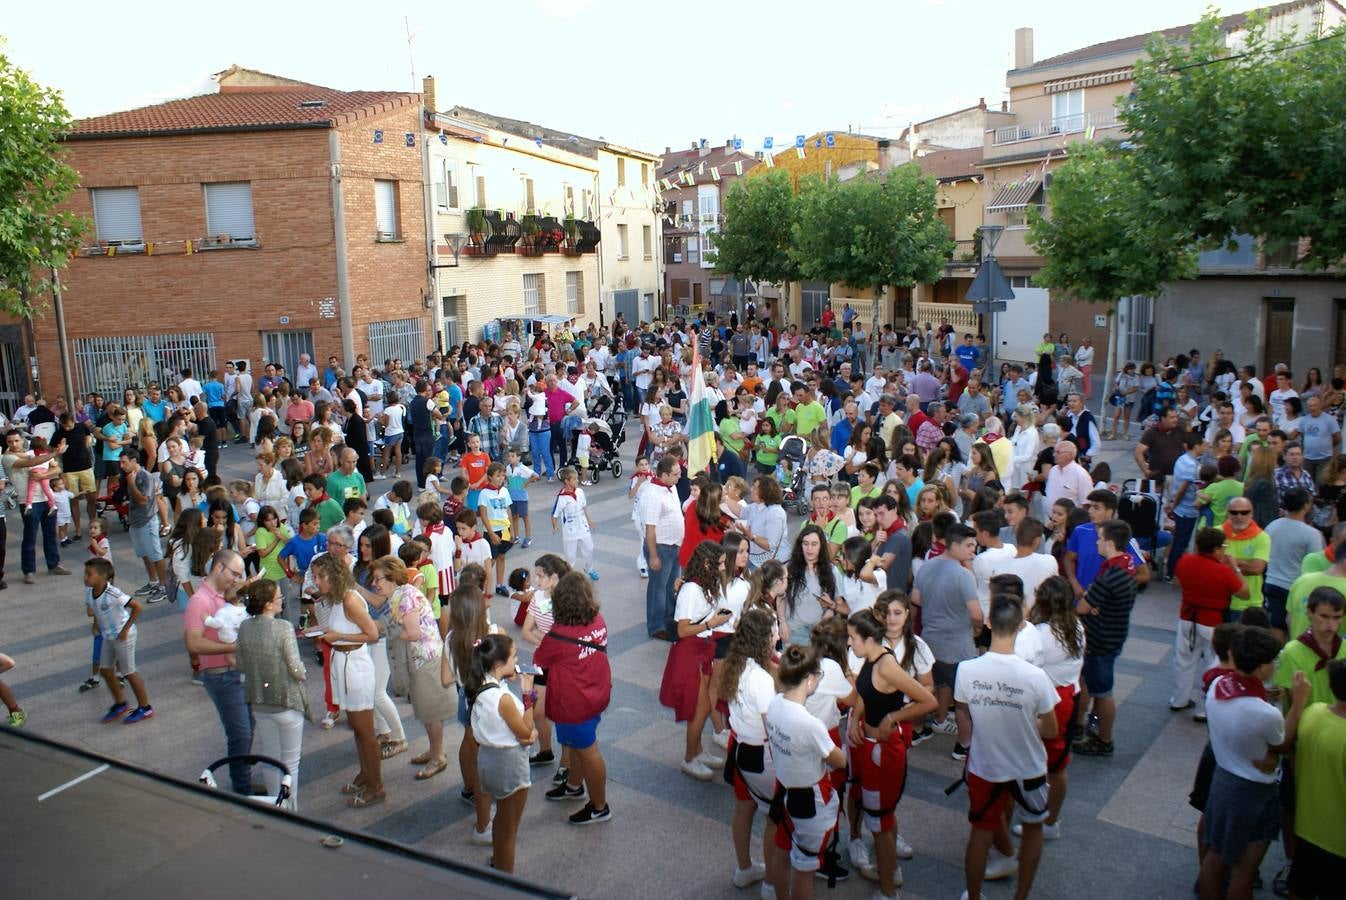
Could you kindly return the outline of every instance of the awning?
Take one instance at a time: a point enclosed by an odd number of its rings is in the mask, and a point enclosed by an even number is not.
[[[1001,187],[986,208],[986,212],[994,212],[1025,208],[1035,199],[1042,189],[1042,183],[1035,179],[1031,178],[1023,181],[1013,181]]]
[[[563,324],[568,323],[576,319],[577,315],[546,314],[541,315],[522,315],[501,317],[494,321],[524,321],[537,322],[545,324]]]

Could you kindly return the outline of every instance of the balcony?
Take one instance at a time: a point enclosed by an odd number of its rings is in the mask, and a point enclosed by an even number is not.
[[[1085,133],[1087,139],[1091,138],[1090,129],[1116,128],[1120,125],[1114,109],[1096,112],[1076,114],[1054,118],[1050,120],[1030,123],[1023,123],[999,127],[992,131],[992,145],[996,146],[1053,137],[1059,135]]]
[[[942,318],[946,318],[958,333],[977,332],[979,326],[979,318],[970,303],[948,303],[918,302],[914,305],[914,322],[925,323],[925,322],[938,323]]]

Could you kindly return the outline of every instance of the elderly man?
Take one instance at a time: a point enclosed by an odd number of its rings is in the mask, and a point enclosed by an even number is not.
[[[921,361],[918,371],[911,381],[911,389],[920,399],[922,408],[928,410],[929,405],[938,398],[940,391],[940,384],[933,374],[933,364],[927,359]]]
[[[859,413],[859,407],[853,399],[847,399],[844,404],[842,418],[830,429],[831,449],[839,455],[844,455],[845,449],[850,442],[858,423]]]
[[[1070,499],[1079,507],[1085,504],[1092,489],[1092,482],[1088,472],[1076,461],[1077,449],[1073,443],[1064,440],[1058,442],[1054,449],[1055,464],[1048,473],[1045,494],[1046,503],[1049,509],[1058,500],[1063,498]]]
[[[929,404],[926,416],[916,432],[914,438],[916,444],[923,454],[929,454],[944,436],[944,431],[943,427],[946,416],[945,408],[943,403],[936,401]]]
[[[252,742],[252,716],[247,702],[243,677],[235,668],[234,643],[221,641],[217,629],[206,627],[205,620],[214,615],[235,595],[245,576],[243,559],[237,551],[225,548],[211,558],[206,574],[195,593],[190,597],[184,617],[185,644],[188,651],[198,656],[204,688],[215,707],[226,736],[226,752],[232,758],[250,753]],[[233,790],[242,795],[252,795],[251,766],[243,763],[230,763],[230,773]]]
[[[1315,493],[1315,483],[1312,475],[1305,466],[1305,454],[1302,446],[1297,440],[1285,444],[1284,457],[1284,464],[1274,469],[1273,478],[1277,493],[1278,503],[1285,493],[1296,487],[1302,487],[1311,493]]]
[[[1095,416],[1086,408],[1083,395],[1077,392],[1071,392],[1067,397],[1067,409],[1071,424],[1071,433],[1078,448],[1078,455],[1087,462],[1094,454],[1100,450],[1102,441]]]
[[[960,414],[974,414],[983,422],[991,413],[991,408],[989,400],[982,390],[981,378],[977,377],[969,378],[967,386],[957,401],[957,409]]]
[[[319,377],[318,368],[312,362],[309,353],[300,353],[295,373],[295,386],[303,396],[308,396],[308,386],[311,381]]]
[[[358,455],[355,450],[348,447],[341,451],[338,461],[338,468],[327,476],[326,488],[327,494],[341,504],[349,499],[367,499],[368,493],[366,483],[362,474],[357,471]]]

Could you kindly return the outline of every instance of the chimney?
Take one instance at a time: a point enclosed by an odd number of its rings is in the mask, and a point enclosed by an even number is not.
[[[666,145],[665,154],[663,155],[667,156],[670,156],[672,152],[670,147]]]
[[[987,110],[986,109],[986,105],[985,98],[982,96],[979,100],[978,108],[983,111]]]
[[[732,151],[733,143],[732,139],[727,139],[724,148],[727,153]]]
[[[1032,66],[1034,61],[1033,50],[1033,29],[1029,27],[1020,27],[1015,30],[1014,41],[1014,69],[1022,69]]]
[[[1008,112],[1008,100],[1002,100],[1001,109],[1002,112]]]
[[[423,104],[427,112],[431,115],[437,112],[435,90],[435,80],[433,76],[425,76],[423,79]]]
[[[692,141],[690,149],[694,151],[699,149],[699,143],[696,141]]]

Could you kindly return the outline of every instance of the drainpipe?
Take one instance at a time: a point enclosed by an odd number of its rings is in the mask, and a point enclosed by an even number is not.
[[[329,130],[329,154],[331,174],[331,189],[333,212],[338,310],[342,340],[344,369],[349,373],[354,363],[354,335],[350,302],[346,228],[344,216],[344,199],[342,186],[339,135],[337,129],[333,128]]]
[[[436,260],[436,247],[434,231],[434,207],[430,170],[430,155],[428,133],[425,126],[427,110],[423,100],[418,106],[418,132],[421,160],[423,193],[424,231],[426,250],[427,299],[424,305],[431,313],[431,331],[434,335],[434,342],[436,349],[442,349],[442,340],[435,320],[439,317],[434,312],[440,308],[439,295],[437,288],[439,272],[433,266]],[[424,352],[425,346],[419,349]]]
[[[602,207],[601,202],[601,156],[598,156],[599,166],[593,177],[593,189],[595,209],[591,211],[594,215],[593,225],[599,229],[601,238]],[[606,245],[602,245],[596,255],[599,293],[599,328],[603,328],[605,324],[605,313],[603,303],[604,285],[603,258]]]

